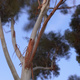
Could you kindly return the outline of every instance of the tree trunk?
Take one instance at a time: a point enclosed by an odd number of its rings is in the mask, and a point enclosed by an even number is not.
[[[24,67],[25,62],[25,60],[22,66],[22,69],[21,80],[30,80],[31,78],[31,69],[25,69],[25,65]]]

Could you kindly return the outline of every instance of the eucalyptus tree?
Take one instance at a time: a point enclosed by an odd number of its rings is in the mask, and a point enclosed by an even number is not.
[[[54,75],[58,75],[59,73],[59,68],[57,64],[56,63],[58,59],[65,56],[69,56],[68,53],[69,55],[68,49],[69,51],[69,47],[65,40],[63,36],[62,37],[59,33],[57,34],[56,34],[52,32],[48,34],[44,34],[43,33],[46,27],[48,22],[52,16],[53,16],[56,11],[57,10],[61,10],[64,14],[67,13],[67,8],[69,9],[73,7],[69,7],[64,3],[68,0],[54,0],[54,4],[53,8],[50,8],[50,2],[52,0],[43,0],[39,1],[35,0],[0,0],[0,37],[5,57],[10,69],[15,80],[25,80],[36,79],[38,75],[39,77],[41,73],[44,76],[40,78],[47,78],[46,74],[47,75],[51,75],[51,72],[52,70]],[[27,6],[29,15],[29,18],[28,18],[30,21],[28,25],[27,24],[27,29],[32,28],[33,26],[33,28],[30,39],[28,45],[27,49],[26,50],[25,56],[23,56],[19,49],[17,44],[16,41],[16,33],[14,29],[15,20],[14,17],[17,16],[20,11],[21,8],[25,6]],[[8,22],[9,20],[11,23],[11,33],[12,43],[17,56],[18,57],[20,61],[22,66],[22,71],[20,79],[19,77],[14,66],[10,57],[9,54],[6,44],[3,32],[3,27],[2,23],[4,23]],[[48,10],[51,9],[53,10],[48,14],[46,14],[50,11]],[[43,36],[41,35],[43,34]],[[40,42],[40,44],[38,43]],[[31,76],[32,74],[32,78]],[[42,36],[42,39],[41,37]],[[39,47],[38,45],[39,44]],[[46,45],[47,44],[49,45]]]

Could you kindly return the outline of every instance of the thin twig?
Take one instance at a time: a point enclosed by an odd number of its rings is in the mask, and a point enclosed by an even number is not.
[[[65,0],[60,4],[64,4],[66,1],[67,0]]]
[[[11,32],[11,30],[7,31],[3,28],[4,32],[7,33]]]
[[[49,67],[43,67],[39,66],[34,68],[33,67],[33,71],[37,70],[38,69],[49,70],[53,68]]]
[[[57,10],[62,9],[70,9],[76,7],[76,5],[69,7],[61,7],[57,8]],[[55,8],[50,7],[49,9],[53,9]]]
[[[53,7],[56,7],[57,1],[57,0],[55,2],[55,6]]]

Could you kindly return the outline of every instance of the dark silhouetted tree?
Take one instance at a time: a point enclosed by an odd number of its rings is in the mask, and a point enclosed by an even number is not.
[[[80,77],[76,75],[72,75],[67,79],[70,80],[80,80]]]
[[[71,22],[70,25],[71,30],[66,30],[65,33],[65,37],[68,41],[71,46],[72,48],[73,46],[76,50],[76,52],[78,55],[77,54],[76,59],[80,64],[80,5],[78,5],[75,12],[72,16]]]

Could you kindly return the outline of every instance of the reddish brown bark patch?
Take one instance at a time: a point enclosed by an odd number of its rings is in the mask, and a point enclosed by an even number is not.
[[[13,31],[13,38],[15,38],[15,31]]]
[[[27,50],[25,57],[25,68],[30,68],[30,62],[29,61],[31,57],[32,49],[33,51],[34,40],[30,39]]]

